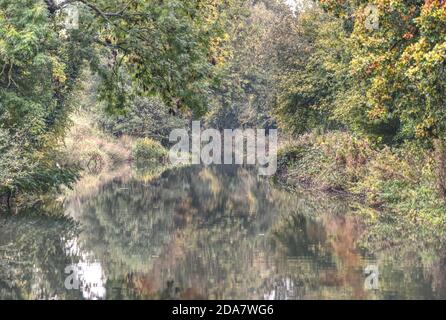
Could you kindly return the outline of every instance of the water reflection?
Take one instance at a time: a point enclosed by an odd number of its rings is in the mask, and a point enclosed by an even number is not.
[[[8,216],[0,215],[0,299],[80,299],[83,295],[78,291],[67,291],[64,287],[64,267],[78,260],[76,256],[68,254],[65,247],[66,239],[75,239],[77,232],[77,226],[73,221],[63,218],[48,217],[37,212],[32,213],[28,212],[15,216]]]
[[[446,253],[442,259],[442,246],[418,248],[413,242],[404,246],[382,248],[377,246],[389,240],[370,233],[346,201],[330,199],[325,196],[303,193],[289,193],[258,177],[255,171],[240,167],[221,166],[217,167],[195,167],[169,170],[153,180],[126,177],[112,180],[90,195],[74,196],[65,208],[76,220],[50,218],[39,215],[1,218],[0,229],[8,232],[0,234],[0,296],[4,298],[141,299],[326,299],[446,298],[445,274]],[[366,286],[367,276],[364,271],[368,265],[377,265],[379,269],[379,286],[373,290]],[[66,289],[66,266],[74,266],[80,274],[78,290]]]

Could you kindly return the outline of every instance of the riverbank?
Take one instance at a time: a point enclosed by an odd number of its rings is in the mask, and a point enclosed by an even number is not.
[[[287,192],[264,179],[258,179],[257,172],[249,168],[232,166],[191,166],[167,171],[148,183],[123,174],[104,183],[99,188],[88,190],[80,184],[70,202],[66,201],[64,207],[65,216],[56,218],[53,213],[31,213],[0,218],[0,267],[0,294],[2,298],[25,299],[120,299],[127,298],[150,299],[240,299],[244,298],[259,299],[407,299],[445,298],[446,289],[444,247],[402,237],[396,232],[380,239],[363,224],[364,220],[349,209],[356,205],[345,199],[335,199],[318,192]],[[94,277],[80,278],[80,290],[69,290],[64,286],[67,266],[75,266],[85,273],[94,271]],[[379,273],[379,287],[371,290],[364,286],[366,278],[364,271],[374,266]],[[364,238],[370,241],[363,245]]]
[[[71,116],[72,126],[65,139],[62,150],[64,165],[72,167],[78,167],[86,174],[97,175],[102,172],[109,171],[133,160],[132,155],[132,149],[135,139],[129,136],[124,136],[117,138],[105,133],[97,128],[94,123],[91,116],[84,112],[80,112]]]
[[[67,189],[60,195],[73,201],[81,201],[98,193],[101,188],[116,179],[123,181],[134,179],[141,181],[149,181],[168,168],[166,161],[167,150],[160,143],[148,138],[138,138],[127,135],[116,137],[98,128],[94,121],[94,116],[85,111],[72,116],[73,125],[65,140],[63,151],[66,166],[80,168],[81,172],[80,178],[71,189]]]
[[[289,186],[304,186],[304,188],[356,197],[365,205],[360,208],[361,213],[375,221],[382,218],[385,211],[387,217],[390,213],[396,220],[400,219],[421,226],[442,230],[446,229],[446,207],[445,198],[442,194],[444,163],[442,153],[438,148],[433,151],[425,150],[414,144],[407,143],[397,148],[376,148],[367,140],[355,137],[347,132],[334,131],[323,134],[305,134],[298,139],[283,146],[278,155],[278,171],[276,177],[278,181]]]
[[[62,201],[71,192],[78,194],[95,194],[101,186],[108,183],[115,178],[132,177],[138,176],[140,179],[147,180],[166,168],[167,151],[160,143],[148,138],[141,138],[124,135],[117,137],[100,129],[93,114],[89,111],[77,111],[70,116],[71,125],[63,141],[54,151],[52,157],[53,164],[62,172],[71,172],[76,176],[71,184],[63,185],[57,188],[43,192],[21,192],[17,190],[12,196],[5,195],[0,198],[0,210],[7,212],[18,212],[29,207],[34,207],[41,203],[51,202],[55,199]]]

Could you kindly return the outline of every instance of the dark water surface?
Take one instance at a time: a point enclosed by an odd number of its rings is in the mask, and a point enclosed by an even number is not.
[[[255,172],[243,167],[196,167],[177,169],[165,172],[153,180],[136,178],[117,178],[92,191],[81,186],[65,205],[64,212],[73,219],[48,217],[35,213],[12,216],[0,216],[0,298],[5,299],[238,299],[383,299],[446,298],[446,255],[441,246],[424,246],[414,241],[403,242],[369,235],[359,216],[351,213],[354,206],[346,201],[308,193],[290,193],[257,176]],[[370,245],[372,237],[379,245]],[[46,207],[47,212],[55,209]]]

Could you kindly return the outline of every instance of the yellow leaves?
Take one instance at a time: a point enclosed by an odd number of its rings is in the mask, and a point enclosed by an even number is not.
[[[408,32],[404,34],[403,37],[404,39],[409,40],[414,38],[414,34],[410,32]]]
[[[418,75],[420,70],[418,65],[415,66],[408,69],[405,73],[406,77],[413,81],[416,80],[416,76]]]
[[[46,15],[46,8],[44,4],[42,3],[37,3],[33,6],[32,11],[35,17],[40,17]]]
[[[418,138],[423,138],[428,137],[432,129],[435,125],[436,122],[434,118],[430,117],[428,117],[421,123],[416,126],[415,133]]]
[[[380,105],[375,105],[368,111],[368,115],[369,119],[373,120],[374,119],[380,119],[385,118],[388,113],[387,109],[384,106]]]
[[[222,66],[226,60],[230,57],[230,52],[229,50],[225,50],[224,43],[227,41],[223,39],[225,38],[217,37],[219,38],[215,38],[210,41],[211,44],[209,50],[210,56],[213,64],[218,67],[218,66]]]
[[[0,39],[0,57],[5,56],[7,53],[7,43],[2,39]]]
[[[423,7],[423,12],[428,12],[432,10],[436,10],[440,9],[444,7],[444,1],[438,0],[425,0],[425,3]]]
[[[440,5],[439,3],[433,3],[430,5],[425,5],[422,10],[420,16],[415,20],[425,34],[428,34],[431,39],[438,36],[438,39],[441,39],[446,31],[446,8],[444,4]]]
[[[62,84],[66,82],[67,78],[66,74],[65,73],[65,64],[61,63],[57,57],[53,56],[49,59],[51,59],[52,67],[52,75],[55,80]]]
[[[206,23],[211,25],[215,22],[220,18],[220,14],[219,9],[221,5],[220,1],[214,0],[201,0],[203,1],[199,1],[198,6],[200,13],[201,16]]]

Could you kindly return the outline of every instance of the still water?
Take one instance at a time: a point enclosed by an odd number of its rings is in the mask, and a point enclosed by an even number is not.
[[[446,253],[442,245],[410,240],[406,234],[384,228],[371,230],[355,212],[355,205],[345,200],[306,192],[290,192],[256,175],[256,171],[240,167],[192,167],[169,170],[150,178],[142,174],[125,174],[120,177],[107,180],[99,186],[80,185],[65,201],[63,208],[64,216],[58,216],[58,207],[45,206],[46,215],[35,212],[11,216],[0,216],[0,298],[5,299],[299,299],[432,299],[446,298]]]

